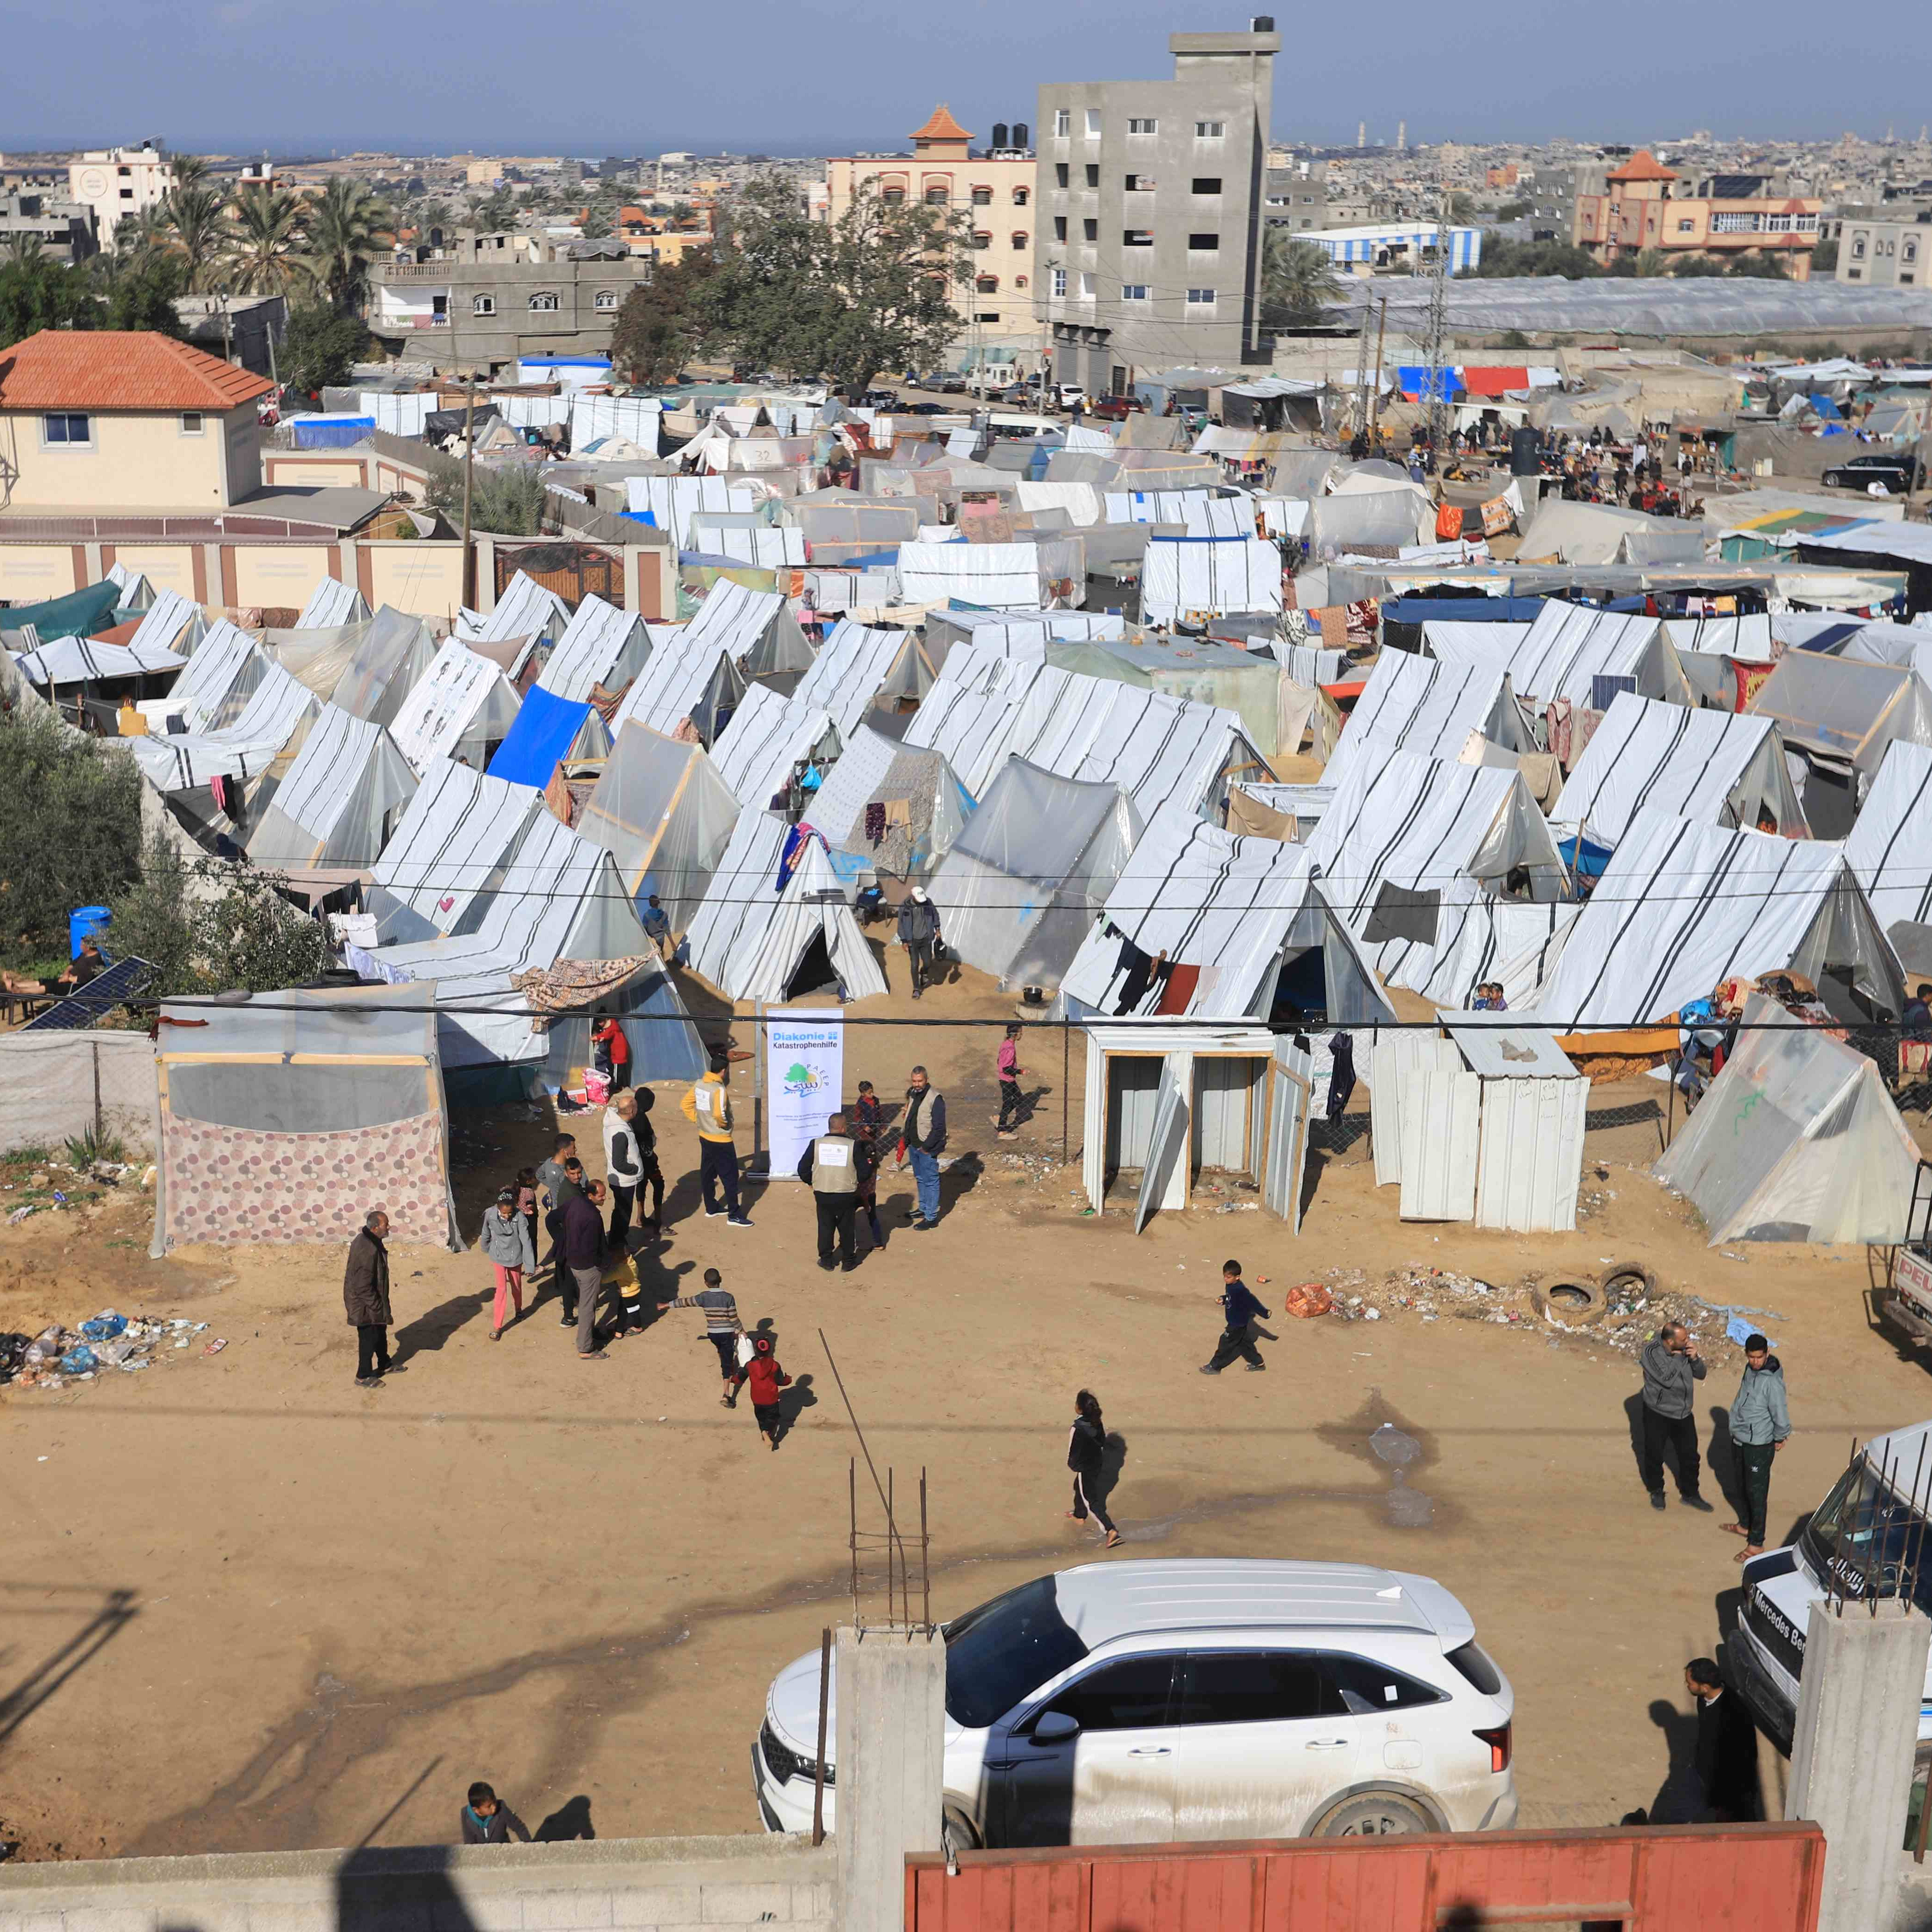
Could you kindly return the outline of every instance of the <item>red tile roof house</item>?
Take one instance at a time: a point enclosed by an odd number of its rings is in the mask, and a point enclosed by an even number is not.
[[[257,399],[273,388],[267,380],[160,334],[136,332],[43,331],[0,352],[0,512],[224,509],[262,488]]]

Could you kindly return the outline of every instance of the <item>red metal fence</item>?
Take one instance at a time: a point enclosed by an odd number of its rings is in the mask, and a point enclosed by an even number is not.
[[[1826,1845],[1816,1825],[1798,1823],[1492,1833],[962,1853],[954,1874],[940,1855],[916,1855],[908,1858],[906,1932],[1429,1932],[1491,1925],[1620,1923],[1628,1932],[1816,1932]]]

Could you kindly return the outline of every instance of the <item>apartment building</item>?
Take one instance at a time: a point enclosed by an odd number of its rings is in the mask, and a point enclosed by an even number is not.
[[[971,268],[956,290],[953,304],[968,325],[946,352],[950,367],[963,372],[982,365],[1002,381],[1041,366],[1045,338],[1036,312],[1036,170],[1025,124],[994,123],[990,146],[975,153],[972,138],[942,103],[911,136],[910,154],[830,158],[826,162],[826,195],[807,202],[814,218],[836,224],[866,192],[887,202],[913,202],[960,212],[970,220]]]
[[[1872,286],[1924,286],[1932,281],[1932,202],[1919,206],[1895,200],[1876,206],[1847,207],[1837,219],[1838,245],[1835,279],[1840,283],[1856,283]]]
[[[1784,194],[1774,176],[1718,174],[1688,180],[1642,149],[1604,173],[1601,189],[1586,193],[1580,181],[1571,238],[1575,244],[1604,262],[1650,248],[1665,254],[1707,254],[1720,258],[1751,254],[1774,256],[1795,281],[1809,279],[1810,251],[1817,242],[1821,201]]]
[[[0,247],[22,235],[38,238],[41,254],[68,266],[76,266],[100,251],[98,227],[94,209],[87,204],[57,199],[42,192],[24,190],[0,194]]]
[[[1096,394],[1126,392],[1136,375],[1179,366],[1231,369],[1269,360],[1260,324],[1259,279],[1274,57],[1282,46],[1271,16],[1257,16],[1246,32],[1172,34],[1173,80],[1051,84],[1039,89],[1038,153],[1042,224],[1036,312],[1050,327],[1054,376]]]
[[[161,201],[173,183],[173,166],[158,141],[149,140],[138,148],[119,147],[83,152],[68,164],[69,200],[89,207],[102,247],[112,249],[117,224],[128,215],[140,214]]]

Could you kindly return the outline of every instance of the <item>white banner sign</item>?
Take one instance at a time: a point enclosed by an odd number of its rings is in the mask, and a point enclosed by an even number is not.
[[[829,1117],[842,1107],[844,1028],[842,1008],[817,1007],[767,1013],[765,1023],[766,1087],[770,1118],[770,1174],[773,1179],[793,1179],[807,1144],[824,1132]]]

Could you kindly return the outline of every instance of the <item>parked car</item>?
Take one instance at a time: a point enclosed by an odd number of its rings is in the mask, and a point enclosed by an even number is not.
[[[932,416],[956,413],[948,404],[932,400],[921,400],[898,406],[898,413],[920,416]]]
[[[896,408],[898,404],[898,392],[887,389],[868,389],[862,396],[862,406],[878,408]]]
[[[965,376],[954,374],[944,376],[929,382],[926,386],[944,394],[962,394],[967,392],[968,386]]]
[[[1511,1763],[1513,1694],[1456,1598],[1431,1579],[1364,1566],[1294,1561],[1177,1559],[1081,1566],[1019,1586],[945,1625],[944,1835],[951,1848],[1366,1834],[1509,1828],[1518,1814]],[[820,1665],[815,1649],[778,1673],[752,1754],[756,1801],[768,1831],[808,1831],[813,1816]],[[826,1824],[836,1807],[836,1765],[826,1764]]]
[[[1081,385],[1062,382],[1056,386],[1056,394],[1058,404],[1062,409],[1071,409],[1077,404],[1084,404],[1087,400],[1085,392]]]
[[[1882,483],[1891,494],[1906,495],[1923,482],[1923,468],[1910,454],[1862,455],[1823,472],[1821,481],[1827,486],[1864,490],[1874,482]]]
[[[1110,395],[1100,399],[1092,405],[1090,413],[1096,420],[1122,422],[1130,414],[1144,410],[1145,405],[1136,398]]]

